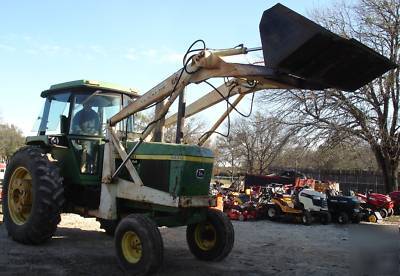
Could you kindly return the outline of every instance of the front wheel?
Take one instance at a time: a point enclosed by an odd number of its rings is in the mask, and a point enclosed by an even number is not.
[[[115,245],[117,258],[118,262],[125,272],[130,275],[146,275],[153,272],[156,272],[162,263],[163,257],[163,244],[161,236],[157,226],[151,219],[143,215],[135,214],[122,219],[115,232]]]
[[[208,261],[220,261],[226,257],[232,250],[234,243],[234,230],[232,224],[225,214],[217,210],[211,209],[207,209],[207,217],[205,221],[187,226],[186,235],[188,245],[190,250],[194,256],[201,260]]]
[[[389,208],[388,211],[388,217],[392,216],[394,213],[394,212],[393,208]]]

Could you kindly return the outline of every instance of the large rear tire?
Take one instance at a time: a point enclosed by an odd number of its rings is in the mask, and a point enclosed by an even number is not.
[[[200,223],[188,225],[187,227],[186,234],[187,242],[190,250],[194,256],[201,260],[208,261],[220,261],[226,257],[232,250],[234,243],[234,229],[232,224],[225,214],[217,210],[212,209],[208,209],[207,213],[207,217],[205,221]]]
[[[163,244],[161,236],[157,226],[151,219],[143,215],[135,214],[122,219],[115,231],[115,244],[117,259],[119,264],[128,275],[147,275],[157,271],[161,265],[163,260]]]
[[[3,203],[4,223],[10,236],[16,241],[26,244],[39,244],[44,242],[50,238],[54,233],[60,220],[60,215],[64,201],[64,197],[63,180],[59,173],[59,169],[48,158],[41,149],[37,147],[27,146],[17,151],[12,158],[7,168],[5,176],[3,189],[2,193]]]

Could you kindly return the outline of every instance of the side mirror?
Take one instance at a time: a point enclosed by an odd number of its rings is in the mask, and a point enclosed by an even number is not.
[[[68,119],[65,115],[61,115],[60,118],[60,128],[61,134],[67,134],[68,132],[68,127],[69,129],[68,123]]]

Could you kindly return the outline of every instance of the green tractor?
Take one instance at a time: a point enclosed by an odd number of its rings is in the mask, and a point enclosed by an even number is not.
[[[37,124],[38,135],[27,139],[26,146],[16,152],[7,167],[2,194],[3,200],[4,223],[10,236],[16,241],[27,244],[39,244],[51,238],[56,230],[62,212],[71,212],[97,218],[106,232],[114,236],[118,262],[127,273],[144,275],[155,271],[160,267],[163,257],[163,242],[157,226],[187,226],[186,237],[190,251],[200,260],[211,261],[221,261],[231,252],[234,242],[234,228],[224,213],[210,207],[216,206],[216,198],[208,195],[213,165],[213,153],[202,145],[219,126],[246,94],[267,89],[318,89],[333,88],[348,91],[355,91],[397,65],[357,41],[340,37],[278,3],[264,12],[260,25],[262,48],[247,48],[243,46],[220,50],[208,50],[203,41],[201,49],[192,49],[194,42],[185,55],[182,68],[142,95],[138,95],[135,91],[104,83],[82,80],[55,85],[41,94],[47,100]],[[163,126],[177,125],[177,139],[180,135],[184,119],[222,101],[227,101],[227,109],[196,145],[179,144],[180,138],[174,144],[162,143]],[[209,83],[213,90],[186,107],[184,103],[184,90],[190,84],[200,83],[212,78],[226,78],[218,88]],[[265,65],[229,63],[222,57],[240,55],[263,49]],[[153,120],[143,129],[139,130],[137,120],[141,111],[156,106]],[[166,118],[167,112],[179,96],[178,113]],[[233,103],[229,103],[229,97],[238,95]]]
[[[4,221],[9,234],[14,240],[27,244],[39,244],[49,239],[55,232],[62,212],[69,212],[98,217],[101,226],[109,235],[115,235],[117,254],[120,264],[129,272],[151,272],[160,266],[162,260],[163,243],[157,226],[178,226],[187,225],[187,242],[192,253],[201,260],[221,260],[232,250],[234,239],[234,232],[231,222],[220,212],[207,207],[215,205],[214,200],[208,196],[213,164],[213,156],[211,150],[197,146],[144,142],[139,147],[132,158],[134,166],[143,183],[156,190],[172,196],[169,203],[161,196],[157,205],[150,202],[143,193],[138,201],[128,200],[130,191],[125,194],[118,194],[115,200],[114,218],[110,219],[99,217],[99,207],[101,199],[102,173],[105,146],[108,142],[105,135],[107,120],[139,97],[134,91],[105,83],[81,80],[54,85],[40,95],[46,99],[43,111],[38,123],[38,136],[27,138],[26,146],[17,151],[8,166],[4,186]],[[137,142],[130,141],[130,136],[135,137],[135,116],[130,116],[115,126],[116,134],[120,136],[125,147],[131,149]],[[129,173],[122,169],[119,180],[121,184],[109,184],[115,186],[129,182]],[[94,114],[90,121],[85,123],[82,113]],[[181,198],[182,208],[173,205],[173,198]],[[122,161],[117,159],[116,165]]]

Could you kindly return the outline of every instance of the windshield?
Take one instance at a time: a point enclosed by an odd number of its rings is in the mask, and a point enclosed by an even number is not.
[[[121,95],[98,93],[94,92],[92,95],[82,94],[75,94],[73,101],[72,118],[70,128],[70,134],[94,136],[104,135],[105,126],[108,119],[119,111],[121,107]]]
[[[34,125],[33,131],[37,131],[39,135],[67,133],[74,135],[99,136],[105,135],[105,127],[108,119],[113,116],[133,100],[129,97],[123,94],[108,92],[103,92],[98,90],[91,93],[74,91],[72,92],[66,91],[52,94],[47,97],[43,108]],[[134,116],[131,116],[118,123],[115,127],[117,131],[130,133],[134,131]],[[61,117],[70,118],[62,123]]]

